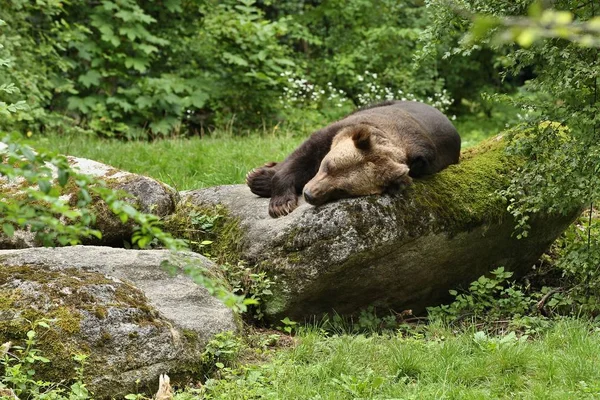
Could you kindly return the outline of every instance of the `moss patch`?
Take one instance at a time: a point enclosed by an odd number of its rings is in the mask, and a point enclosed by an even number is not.
[[[516,161],[507,157],[504,151],[505,143],[497,138],[493,138],[463,153],[460,164],[450,166],[442,172],[423,179],[415,180],[414,184],[407,193],[407,197],[414,209],[414,214],[410,213],[403,214],[403,216],[416,215],[424,216],[430,214],[435,217],[434,231],[445,231],[451,233],[468,229],[486,223],[498,223],[507,215],[505,202],[495,192],[507,186],[509,182],[509,174],[514,169]]]
[[[204,254],[208,253],[220,263],[230,262],[235,264],[240,258],[240,244],[243,237],[243,231],[240,225],[239,218],[232,217],[227,209],[221,205],[211,206],[204,206],[195,205],[189,202],[177,205],[176,212],[165,220],[164,230],[176,237],[185,239],[189,241],[190,247],[193,251]],[[211,221],[211,227],[206,227],[206,220]],[[205,241],[211,241],[211,245],[201,245]]]
[[[50,330],[38,326],[38,342],[35,346],[52,362],[36,366],[36,377],[57,382],[74,378],[76,364],[72,358],[74,354],[82,353],[90,355],[85,373],[91,377],[107,373],[106,361],[101,348],[107,348],[113,338],[107,330],[103,330],[96,343],[91,343],[88,338],[89,332],[82,332],[82,324],[93,323],[94,319],[102,320],[108,317],[111,309],[124,311],[126,315],[130,315],[131,323],[136,323],[140,326],[152,325],[158,327],[168,324],[156,318],[156,311],[149,306],[142,292],[123,283],[117,283],[99,274],[75,268],[52,270],[37,266],[19,265],[3,265],[0,261],[0,343],[10,341],[17,345],[23,345],[33,322],[43,319],[49,320]]]
[[[14,344],[24,346],[27,332],[31,329],[33,322],[43,319],[51,320],[50,329],[37,327],[39,343],[35,347],[41,350],[42,354],[52,361],[48,364],[39,364],[36,368],[36,375],[55,381],[74,378],[75,374],[74,369],[75,365],[72,361],[72,354],[89,351],[89,348],[73,339],[73,335],[79,333],[80,329],[81,315],[75,308],[51,305],[49,309],[43,310],[40,304],[35,304],[42,298],[33,299],[17,289],[0,288],[3,293],[1,297],[10,301],[3,301],[0,310],[0,342],[10,341]],[[11,308],[6,308],[7,304]]]

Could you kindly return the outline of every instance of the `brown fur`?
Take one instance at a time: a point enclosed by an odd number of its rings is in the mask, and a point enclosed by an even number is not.
[[[392,101],[359,110],[315,133],[297,149],[282,163],[269,163],[248,173],[246,180],[252,192],[263,197],[270,197],[269,214],[274,217],[285,215],[297,207],[297,196],[303,192],[306,201],[316,206],[338,198],[395,192],[412,183],[412,178],[434,173],[458,161],[460,150],[460,137],[448,119],[433,107],[415,102]]]
[[[305,186],[303,192],[307,201],[315,206],[339,198],[381,194],[391,188],[401,188],[411,183],[405,152],[399,147],[390,146],[383,132],[378,132],[376,128],[361,124],[342,129],[334,138],[329,152],[322,161],[318,173]]]

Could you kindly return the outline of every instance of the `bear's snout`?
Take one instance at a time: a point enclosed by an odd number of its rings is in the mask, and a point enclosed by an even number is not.
[[[313,196],[309,190],[305,188],[303,192],[304,197],[307,202],[312,205],[316,205],[317,201],[315,197]]]

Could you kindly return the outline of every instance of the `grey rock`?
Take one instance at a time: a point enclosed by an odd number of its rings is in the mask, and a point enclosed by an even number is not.
[[[579,212],[576,206],[570,215],[559,216],[539,215],[532,222],[532,228],[527,239],[517,240],[514,236],[514,224],[504,202],[494,193],[506,186],[515,162],[504,155],[502,140],[496,138],[464,153],[460,164],[452,166],[434,176],[418,180],[404,192],[395,196],[384,195],[342,200],[315,208],[303,202],[288,216],[272,220],[267,213],[269,199],[256,198],[245,185],[224,186],[185,192],[169,227],[175,233],[198,240],[204,239],[193,230],[179,229],[194,223],[184,218],[191,213],[222,213],[224,220],[216,230],[214,253],[223,259],[240,258],[268,272],[276,282],[273,296],[267,304],[266,315],[273,320],[288,317],[298,320],[325,313],[352,314],[369,305],[421,313],[429,306],[437,305],[448,299],[448,290],[467,284],[493,269],[502,266],[519,276],[528,271],[539,257]]]
[[[140,211],[153,214],[162,217],[171,214],[174,210],[176,201],[178,200],[178,194],[173,188],[152,178],[120,170],[102,163],[88,159],[68,156],[69,164],[81,173],[99,178],[107,182],[108,186],[114,189],[122,190],[132,195]]]
[[[70,165],[81,173],[92,176],[104,181],[110,188],[123,191],[132,196],[126,199],[141,211],[163,217],[172,213],[178,200],[178,194],[176,190],[154,179],[141,175],[119,170],[105,164],[84,158],[72,157],[67,157]],[[104,203],[98,202],[92,205],[96,211],[96,223],[95,228],[101,231],[102,239],[89,238],[82,241],[87,244],[116,245],[122,246],[123,241],[130,241],[135,226],[131,223],[122,223],[119,218],[110,212]],[[0,230],[0,249],[13,249],[33,247],[42,245],[35,240],[35,235],[27,230],[18,230],[12,238],[8,238]],[[25,180],[17,180],[10,182],[6,182],[0,179],[0,196],[19,196],[22,192],[20,188]],[[74,194],[66,194],[63,198],[67,203]]]
[[[184,381],[193,378],[201,368],[201,356],[208,341],[217,333],[239,329],[233,312],[181,272],[182,265],[190,265],[210,271],[211,275],[219,277],[213,264],[202,256],[190,253],[173,258],[169,251],[151,250],[129,250],[90,246],[75,246],[60,248],[38,248],[0,251],[0,342],[22,340],[29,327],[27,320],[44,317],[57,319],[49,333],[41,335],[40,347],[52,362],[50,368],[40,370],[36,376],[57,380],[72,377],[74,364],[70,359],[73,352],[87,353],[90,357],[85,372],[85,381],[95,393],[95,399],[119,396],[141,389],[154,390],[161,372]],[[172,276],[162,265],[165,261],[173,263],[176,274]]]

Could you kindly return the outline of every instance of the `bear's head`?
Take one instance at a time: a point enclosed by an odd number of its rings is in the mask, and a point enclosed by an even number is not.
[[[332,200],[343,198],[395,192],[412,183],[408,174],[409,168],[406,163],[407,157],[401,146],[393,145],[385,133],[374,126],[363,124],[357,124],[343,129],[333,138],[331,149],[321,162],[318,172],[304,187],[303,191],[306,201],[313,205],[319,205]]]

